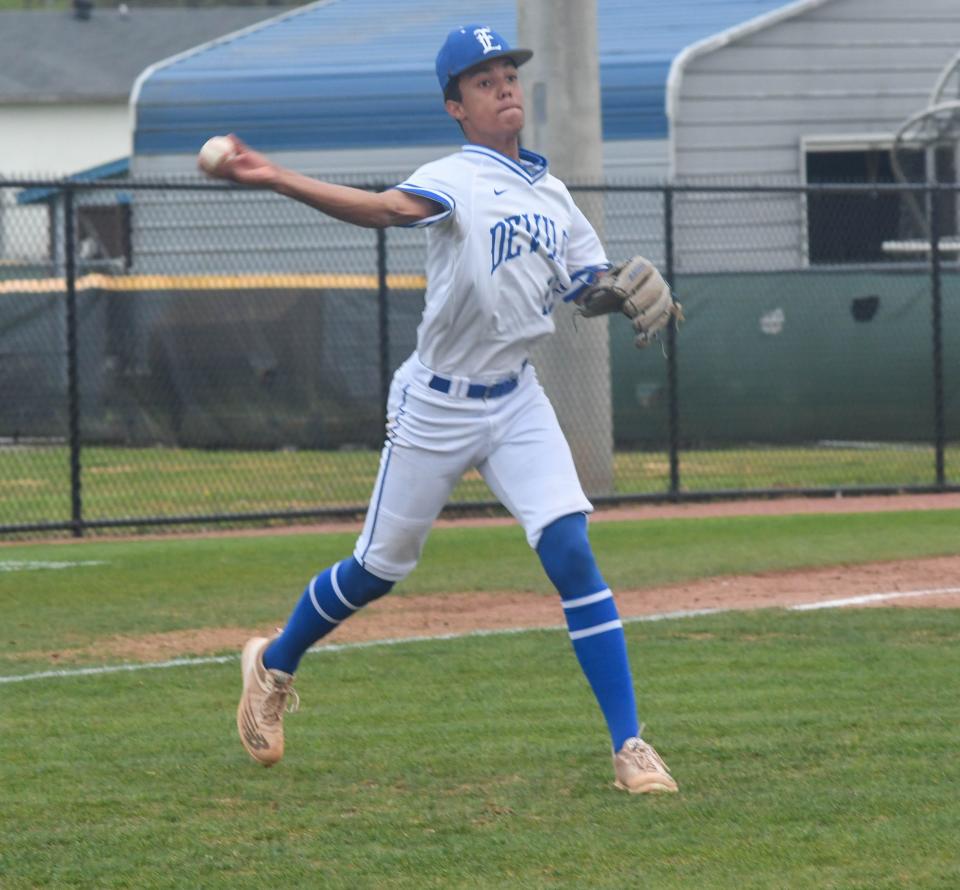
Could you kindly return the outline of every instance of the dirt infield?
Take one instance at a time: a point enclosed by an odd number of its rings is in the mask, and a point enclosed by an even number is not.
[[[926,607],[960,608],[960,555],[907,561],[892,561],[809,570],[720,577],[655,588],[615,591],[621,616],[629,618],[697,610],[783,607],[880,594],[901,594],[861,604],[901,608]],[[381,639],[468,633],[472,631],[561,626],[564,620],[556,596],[539,594],[452,592],[444,596],[396,596],[377,601],[339,629],[329,640],[337,644]],[[960,495],[935,495],[728,502],[627,508],[597,512],[592,521],[710,516],[845,512],[868,512],[872,510],[960,509]],[[108,637],[87,648],[52,652],[19,653],[60,663],[107,657],[149,661],[189,655],[204,655],[239,647],[250,635],[273,632],[271,627],[184,630],[160,634]],[[504,519],[442,520],[444,526],[512,522]],[[279,533],[333,530],[330,526],[275,530]],[[338,530],[357,530],[357,524],[337,525]],[[240,534],[263,534],[252,530]]]
[[[899,592],[905,596],[883,600],[874,604],[896,608],[919,607],[960,608],[960,556],[882,563],[808,571],[725,577],[645,590],[617,590],[616,595],[621,615],[626,618],[703,609],[750,609],[814,603],[862,595]],[[378,601],[343,625],[329,640],[337,644],[393,638],[467,633],[472,631],[561,626],[563,619],[557,598],[551,595],[507,593],[452,593],[447,595],[388,597]],[[84,660],[96,656],[148,661],[191,655],[203,655],[240,647],[249,636],[273,632],[269,627],[249,628],[231,627],[180,631],[158,634],[108,637],[87,648],[51,653],[20,653],[20,657],[44,657],[53,662]],[[906,594],[947,588],[953,592],[914,596]]]
[[[861,595],[902,592],[903,598],[892,597],[868,605],[896,608],[960,608],[960,555],[902,562],[883,562],[799,572],[781,572],[758,575],[735,575],[643,590],[617,590],[617,603],[624,618],[707,609],[758,609],[816,603]],[[328,640],[336,644],[408,637],[468,633],[472,631],[561,626],[563,618],[558,599],[554,595],[509,593],[453,593],[443,596],[400,596],[379,600],[338,629]],[[155,634],[107,637],[84,649],[22,653],[25,657],[38,657],[55,664],[108,657],[150,662],[189,655],[207,655],[241,647],[248,637],[273,632],[271,627],[220,627]],[[952,592],[926,593],[951,588]]]

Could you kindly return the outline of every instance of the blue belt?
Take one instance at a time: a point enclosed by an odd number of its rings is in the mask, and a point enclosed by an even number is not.
[[[502,397],[516,389],[519,383],[519,376],[514,376],[491,385],[487,385],[476,383],[469,384],[465,394],[467,398],[481,399]],[[449,393],[452,386],[452,380],[438,375],[433,375],[428,384],[429,387],[443,393]],[[521,372],[527,363],[526,359],[521,367]]]

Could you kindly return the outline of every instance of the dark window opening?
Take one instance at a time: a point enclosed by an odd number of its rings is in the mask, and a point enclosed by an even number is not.
[[[812,264],[880,262],[902,260],[903,256],[884,252],[883,243],[892,241],[929,240],[927,230],[911,209],[907,195],[887,192],[872,194],[809,194],[807,202],[809,259]],[[855,151],[817,151],[806,154],[806,176],[808,184],[829,183],[856,183],[879,184],[896,182],[888,150],[883,149]],[[957,234],[957,195],[951,192],[939,195],[938,220],[941,238]],[[909,182],[922,183],[927,181],[925,152],[917,149],[903,152],[897,157]],[[934,153],[936,182],[943,183],[957,182],[954,146],[937,148]],[[922,194],[914,194],[915,206],[924,213],[925,199]]]
[[[119,264],[124,272],[130,268],[132,259],[131,240],[131,206],[126,203],[111,205],[83,205],[77,208],[77,258],[87,269],[100,267],[115,268]]]

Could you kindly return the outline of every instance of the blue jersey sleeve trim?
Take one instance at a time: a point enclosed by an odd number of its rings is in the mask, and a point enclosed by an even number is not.
[[[595,282],[601,273],[611,268],[611,264],[607,263],[593,266],[585,267],[576,271],[571,277],[571,286],[563,292],[562,296],[563,302],[569,302],[575,300],[584,290]]]
[[[403,183],[395,187],[399,190],[422,197],[430,199],[444,208],[441,212],[406,225],[403,227],[425,227],[441,221],[447,218],[452,214],[456,207],[454,199],[450,196],[435,190],[423,188],[407,183]]]
[[[532,184],[545,176],[547,171],[547,161],[545,157],[524,149],[520,150],[521,163],[520,163],[496,150],[485,146],[469,143],[462,146],[462,151],[484,155],[502,165]]]

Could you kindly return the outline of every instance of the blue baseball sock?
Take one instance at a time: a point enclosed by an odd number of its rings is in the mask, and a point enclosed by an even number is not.
[[[584,673],[595,695],[609,729],[614,750],[618,752],[628,738],[640,735],[635,697],[622,626],[613,596],[598,569],[587,536],[586,514],[578,513],[565,516],[553,522],[543,530],[537,551],[548,577],[561,594],[562,603],[574,650]]]
[[[295,672],[302,656],[312,644],[329,633],[340,623],[364,605],[390,591],[394,583],[376,577],[365,569],[352,556],[327,569],[311,580],[292,613],[283,631],[265,650],[263,660],[265,667],[291,673]]]

